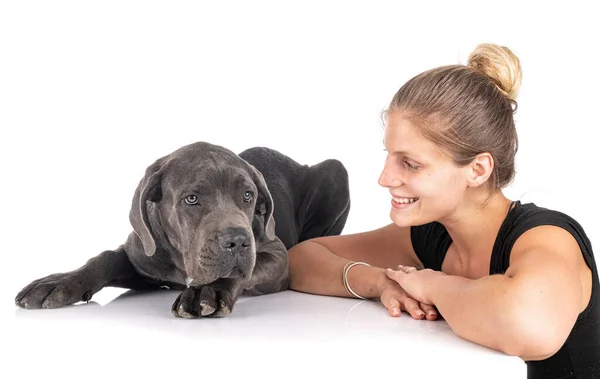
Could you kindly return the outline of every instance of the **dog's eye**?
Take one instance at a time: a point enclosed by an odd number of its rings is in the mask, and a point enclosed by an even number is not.
[[[188,195],[185,199],[185,203],[189,205],[197,205],[199,202],[199,198],[195,195]]]
[[[250,202],[252,200],[253,194],[251,191],[246,191],[243,196],[244,202]]]

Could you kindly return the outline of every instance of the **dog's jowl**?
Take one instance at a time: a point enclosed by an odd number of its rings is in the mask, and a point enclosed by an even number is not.
[[[159,289],[163,287],[181,290],[172,307],[174,316],[190,318],[227,316],[231,312],[236,301],[243,294],[260,295],[288,289],[288,271],[287,248],[309,238],[342,233],[350,207],[347,171],[339,161],[330,159],[312,166],[302,165],[276,151],[262,147],[251,148],[238,155],[223,147],[200,141],[181,148],[159,159],[148,167],[134,194],[130,214],[130,220],[133,230],[124,243],[115,250],[107,250],[92,258],[80,268],[70,272],[54,274],[34,281],[21,290],[15,300],[17,306],[29,309],[40,308],[55,308],[88,300],[103,287],[110,286],[138,289]]]

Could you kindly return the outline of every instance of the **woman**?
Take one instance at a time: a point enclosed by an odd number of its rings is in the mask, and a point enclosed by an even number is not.
[[[392,225],[364,233],[311,239],[289,250],[291,288],[298,291],[326,295],[379,299],[393,317],[404,311],[416,319],[435,320],[440,314],[456,334],[468,340],[525,359],[529,378],[586,378],[600,376],[600,285],[590,242],[579,224],[565,214],[506,198],[501,190],[513,180],[518,141],[513,118],[521,77],[520,61],[508,48],[490,44],[481,44],[472,52],[467,65],[444,66],[424,72],[408,81],[395,95],[387,111],[384,141],[388,155],[378,183],[390,190]]]

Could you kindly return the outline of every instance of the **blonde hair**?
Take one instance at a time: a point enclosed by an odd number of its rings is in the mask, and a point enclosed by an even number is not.
[[[488,43],[484,43],[477,46],[473,52],[469,55],[467,66],[484,73],[492,80],[503,94],[510,99],[516,101],[521,86],[522,78],[522,73],[519,59],[511,50],[506,47]]]
[[[394,96],[387,112],[398,112],[411,119],[423,136],[433,142],[449,155],[458,166],[468,165],[477,155],[487,151],[493,156],[494,167],[490,180],[493,188],[503,188],[514,179],[514,159],[519,146],[513,115],[517,108],[516,100],[521,84],[522,75],[519,58],[506,47],[486,43],[478,45],[469,56],[467,65],[454,65],[438,67],[424,72],[414,77],[404,84]]]

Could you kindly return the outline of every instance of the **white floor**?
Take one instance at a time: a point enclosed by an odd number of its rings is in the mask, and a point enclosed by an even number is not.
[[[20,289],[36,278],[77,268],[102,251],[118,247],[131,231],[128,216],[134,191],[149,164],[180,146],[200,140],[222,145],[238,153],[251,146],[269,146],[307,165],[331,158],[342,160],[350,175],[352,206],[344,234],[376,229],[389,223],[390,193],[376,183],[384,162],[381,115],[400,85],[417,73],[441,65],[465,63],[471,50],[482,41],[508,45],[520,58],[524,72],[516,117],[519,136],[516,179],[506,190],[507,196],[563,211],[580,222],[597,248],[600,244],[599,207],[595,182],[598,160],[597,118],[599,78],[597,71],[599,27],[592,2],[543,3],[506,0],[499,4],[465,0],[430,2],[406,1],[302,1],[153,2],[135,0],[94,2],[68,1],[0,1],[0,242],[1,266],[0,305],[0,378],[240,378],[470,378],[526,378],[524,362],[464,341],[453,334],[445,323],[390,318],[379,303],[288,292],[240,300],[230,317],[223,319],[181,320],[170,315],[176,292],[122,295],[123,290],[104,289],[89,303],[56,310],[29,311],[16,308],[13,298]]]
[[[517,358],[504,355],[457,338],[444,321],[416,321],[404,314],[399,318],[389,317],[381,305],[375,302],[311,295],[290,291],[257,297],[242,297],[228,318],[187,320],[172,317],[170,307],[178,293],[171,291],[144,293],[108,288],[96,294],[92,302],[55,310],[24,310],[15,308],[7,330],[2,333],[6,362],[0,366],[0,377],[8,378],[19,372],[33,378],[37,376],[66,378],[95,377],[143,377],[152,378],[175,377],[236,377],[245,376],[265,378],[292,377],[359,377],[400,376],[482,378],[525,378],[525,364]]]

